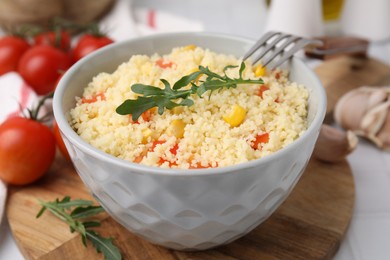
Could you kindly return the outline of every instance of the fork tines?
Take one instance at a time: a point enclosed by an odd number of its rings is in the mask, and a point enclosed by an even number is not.
[[[251,47],[244,56],[243,60],[247,59],[258,51],[260,52],[252,59],[252,64],[254,64],[261,60],[262,66],[267,66],[268,69],[272,69],[279,66],[294,55],[298,51],[302,49],[309,44],[316,44],[320,45],[323,43],[321,41],[314,39],[309,39],[293,35],[280,32],[269,31],[257,41],[254,46]],[[274,63],[270,64],[272,60]],[[268,66],[266,65],[271,64]]]

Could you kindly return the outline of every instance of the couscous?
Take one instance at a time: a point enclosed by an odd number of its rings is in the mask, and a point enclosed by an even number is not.
[[[70,124],[83,139],[95,147],[111,155],[133,162],[145,165],[172,168],[193,169],[228,166],[260,158],[275,152],[297,139],[307,129],[307,110],[309,93],[304,86],[289,81],[287,72],[279,70],[268,71],[260,65],[251,67],[250,62],[245,62],[246,68],[241,72],[244,79],[262,79],[264,84],[241,84],[236,87],[205,92],[202,97],[192,94],[193,106],[177,106],[171,109],[167,109],[161,114],[154,108],[149,109],[135,120],[129,115],[120,115],[115,110],[127,99],[136,100],[140,95],[132,91],[131,86],[137,83],[165,88],[161,79],[164,79],[172,85],[184,76],[197,71],[201,65],[218,74],[236,78],[240,76],[239,68],[242,61],[231,55],[219,54],[207,49],[191,45],[174,48],[169,54],[163,55],[155,54],[151,56],[141,55],[133,55],[129,61],[121,64],[113,74],[101,73],[94,77],[85,89],[82,97],[77,98],[77,105],[70,112]],[[193,80],[195,86],[207,80],[204,74]]]

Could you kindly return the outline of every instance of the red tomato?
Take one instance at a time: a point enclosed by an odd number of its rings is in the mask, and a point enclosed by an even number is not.
[[[49,32],[44,32],[37,35],[34,38],[35,45],[49,45],[60,49],[64,51],[68,51],[70,49],[71,43],[71,39],[70,34],[66,31],[61,31],[57,36],[57,33],[53,31],[47,31]]]
[[[55,83],[55,90],[59,84],[60,81],[62,77],[66,71],[60,71],[60,74]]]
[[[106,36],[95,36],[91,34],[84,34],[84,35],[80,37],[80,38],[76,44],[72,52],[72,61],[75,62],[84,57],[90,53],[100,48],[109,44],[113,43],[113,40]]]
[[[16,71],[18,63],[23,54],[27,51],[30,47],[29,43],[25,40],[19,37],[13,36],[7,36],[0,39],[0,75],[4,74],[11,71]]]
[[[55,142],[54,135],[48,127],[36,121],[30,119],[19,117],[15,117],[7,120],[0,126],[0,178],[7,183],[15,185],[23,185],[31,183],[42,177],[49,168],[54,160],[55,156]]]
[[[44,95],[49,93],[55,89],[57,80],[61,73],[61,71],[65,71],[70,67],[71,63],[70,59],[66,53],[52,46],[46,45],[32,47],[24,54],[20,60],[18,67],[18,71],[27,83],[40,95]]]
[[[70,157],[68,152],[61,135],[57,124],[55,120],[53,123],[53,131],[55,139],[57,146],[59,149],[61,153],[66,159],[70,160]]]

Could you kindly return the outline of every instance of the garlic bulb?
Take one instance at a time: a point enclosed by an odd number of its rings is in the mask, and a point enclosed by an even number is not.
[[[334,115],[335,120],[339,125],[345,129],[353,131],[357,135],[364,137],[371,141],[380,148],[386,150],[390,150],[390,86],[384,87],[361,87],[354,90],[350,91],[341,97],[335,106]]]
[[[338,162],[344,160],[346,156],[352,152],[356,147],[358,143],[358,139],[356,135],[351,131],[346,132],[330,126],[325,124],[324,123],[321,127],[319,135],[313,152],[313,156],[318,159],[325,162]]]

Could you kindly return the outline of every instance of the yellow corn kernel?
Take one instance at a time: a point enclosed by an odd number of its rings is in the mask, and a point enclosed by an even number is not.
[[[190,50],[194,50],[196,47],[196,45],[192,44],[190,45],[185,46],[184,45],[183,50],[187,50],[185,51]]]
[[[172,121],[171,122],[166,131],[166,133],[170,136],[174,136],[177,138],[182,138],[184,135],[184,129],[186,124],[181,119],[177,119]]]
[[[224,121],[230,125],[231,127],[235,127],[240,125],[244,120],[246,115],[246,110],[242,107],[236,104],[237,105],[234,105],[231,111],[228,115],[223,116]]]
[[[263,67],[261,64],[259,65],[254,69],[254,73],[256,77],[260,77],[265,76],[266,72],[266,67]]]
[[[144,128],[146,129],[142,129],[141,134],[142,132],[142,144],[145,144],[149,142],[150,141],[149,139],[152,135],[152,130],[148,129],[150,128]]]
[[[180,114],[184,111],[184,107],[180,106],[176,106],[178,107],[175,107],[171,110],[173,114],[177,114],[176,115]]]

